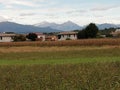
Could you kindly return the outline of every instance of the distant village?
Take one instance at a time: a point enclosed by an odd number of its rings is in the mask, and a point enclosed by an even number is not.
[[[83,37],[81,38],[78,37],[78,33],[79,34],[83,36],[84,33],[82,32],[79,31],[81,30],[73,30],[75,31],[71,31],[57,32],[45,33],[35,32],[24,34],[19,34],[12,32],[4,32],[0,33],[0,42],[11,42],[26,41],[57,41],[68,40],[72,40],[83,39]],[[118,27],[117,29],[113,28],[108,28],[110,29],[99,30],[99,32],[97,34],[96,38],[107,38],[109,37],[116,38],[120,37],[120,30]],[[83,29],[82,31],[84,31]]]
[[[6,32],[0,33],[0,42],[8,42],[21,41],[54,41],[69,40],[77,40],[77,33],[79,32],[75,32],[72,31],[68,32],[64,32],[48,34],[47,33],[43,34],[45,33],[36,32],[32,33],[24,34],[17,34],[13,32]],[[31,34],[31,36],[29,37],[34,38],[35,38],[35,40],[33,39],[33,40],[28,38],[28,34],[29,36]]]
[[[0,42],[13,42],[17,41],[15,42],[20,41],[55,41],[70,40],[77,40],[78,39],[77,36],[78,32],[74,31],[70,31],[68,32],[51,33],[48,33],[50,34],[37,32],[25,34],[17,34],[13,32],[6,32],[0,33]],[[120,29],[116,29],[115,31],[111,31],[110,34],[114,37],[120,37]],[[27,37],[27,36],[31,34],[31,35],[35,35],[34,36],[29,36],[34,38],[34,37],[36,34],[36,36],[35,40],[32,40]],[[99,37],[104,38],[106,38],[106,35],[99,35]]]

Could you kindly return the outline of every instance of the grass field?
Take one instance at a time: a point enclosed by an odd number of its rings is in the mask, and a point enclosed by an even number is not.
[[[89,45],[91,46],[61,46],[63,47],[57,46],[53,46],[47,47],[49,46],[43,47],[32,46],[12,47],[0,47],[0,90],[120,90],[120,46],[118,45],[93,46]]]
[[[111,62],[120,61],[120,47],[118,46],[103,46],[101,47],[18,47],[0,48],[0,65],[26,65],[43,64],[75,64],[79,63],[100,62]]]

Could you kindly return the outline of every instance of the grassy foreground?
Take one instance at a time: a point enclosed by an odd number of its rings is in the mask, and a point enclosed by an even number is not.
[[[90,64],[92,63],[80,64],[75,64],[57,65],[41,65],[23,66],[0,66],[0,90],[120,90],[120,63],[116,62],[117,63],[98,63]]]
[[[71,46],[63,47],[32,47],[26,46],[28,47],[1,47],[0,50],[0,90],[120,90],[120,46],[104,46],[98,47],[92,46],[82,47],[76,46],[78,47],[69,47]]]

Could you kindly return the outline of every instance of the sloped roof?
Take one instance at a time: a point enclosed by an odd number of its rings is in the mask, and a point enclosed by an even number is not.
[[[62,32],[57,35],[68,35],[69,33],[69,35],[73,34],[77,34],[77,32]]]
[[[46,36],[42,33],[36,32],[38,33],[34,33],[38,36],[40,35],[41,36]]]
[[[0,33],[0,36],[3,37],[9,37],[16,36],[16,34],[8,34]]]
[[[37,32],[34,34],[39,35],[45,35],[42,33]]]

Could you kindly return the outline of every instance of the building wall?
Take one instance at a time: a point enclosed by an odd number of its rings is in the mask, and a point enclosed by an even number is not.
[[[12,37],[7,37],[3,36],[5,37],[1,36],[0,37],[0,42],[12,42],[13,41]]]
[[[111,32],[111,33],[113,36],[114,37],[120,37],[120,29],[116,29],[115,32]]]
[[[45,41],[57,41],[58,40],[57,36],[46,36]]]
[[[45,35],[38,35],[37,37],[38,39],[42,38],[42,41],[45,41]]]
[[[61,35],[61,38],[57,40],[67,40],[65,39],[76,40],[77,39],[77,35],[76,34],[72,35],[68,35],[70,34],[66,35]]]

